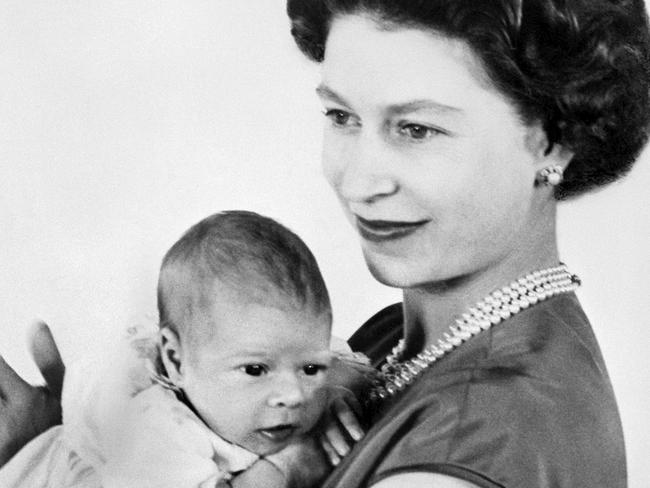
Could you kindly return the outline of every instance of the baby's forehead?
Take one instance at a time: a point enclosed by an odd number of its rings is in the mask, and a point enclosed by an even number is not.
[[[268,305],[287,310],[306,307],[307,304],[302,304],[300,299],[277,286],[259,279],[246,278],[242,276],[198,276],[187,272],[175,279],[172,287],[168,287],[165,299],[168,309],[176,315],[207,315],[227,306],[254,304]]]
[[[254,315],[223,317],[218,317],[214,321],[206,322],[194,328],[192,341],[195,349],[200,349],[203,357],[222,363],[243,361],[282,363],[327,362],[331,360],[330,345],[330,322],[314,314],[294,314],[287,311],[262,307]]]
[[[200,300],[194,301],[189,310],[193,320],[189,320],[193,326],[201,329],[201,333],[209,335],[224,329],[226,333],[233,329],[253,333],[257,332],[267,334],[273,331],[284,332],[280,325],[284,324],[298,334],[303,330],[327,329],[331,328],[331,312],[321,310],[309,301],[304,301],[277,290],[262,290],[258,287],[246,289],[247,288],[218,288],[205,290]]]

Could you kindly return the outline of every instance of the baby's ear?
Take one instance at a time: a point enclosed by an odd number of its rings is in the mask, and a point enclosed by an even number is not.
[[[159,335],[161,358],[169,379],[171,382],[180,387],[182,384],[183,377],[181,363],[182,353],[180,340],[178,334],[168,327],[164,327],[159,330]]]

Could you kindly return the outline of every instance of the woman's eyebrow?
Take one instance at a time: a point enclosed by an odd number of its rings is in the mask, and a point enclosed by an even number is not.
[[[460,108],[448,105],[428,99],[417,99],[401,103],[388,105],[386,108],[386,112],[392,115],[403,115],[409,113],[426,110],[446,114],[462,113],[464,111]],[[315,91],[320,98],[329,100],[342,105],[351,106],[342,96],[326,85],[320,84]]]
[[[429,99],[419,99],[417,100],[413,100],[402,103],[389,105],[386,110],[393,115],[403,115],[409,113],[420,111],[432,111],[444,114],[449,114],[462,113],[463,111],[461,108],[455,107],[437,102]]]

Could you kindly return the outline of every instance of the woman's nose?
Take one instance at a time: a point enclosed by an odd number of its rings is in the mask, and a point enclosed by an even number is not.
[[[378,138],[360,137],[353,143],[356,147],[350,148],[342,154],[340,153],[341,160],[337,166],[338,172],[333,182],[340,197],[349,202],[371,203],[381,198],[394,194],[398,188],[398,184],[390,162],[390,155],[388,150]]]
[[[305,404],[308,399],[308,394],[305,388],[301,383],[300,379],[293,375],[288,375],[277,379],[274,383],[268,398],[268,404],[272,407],[277,407],[296,408]]]

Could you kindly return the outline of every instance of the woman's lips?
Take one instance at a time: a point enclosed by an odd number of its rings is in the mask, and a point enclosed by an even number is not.
[[[357,228],[363,238],[370,241],[377,242],[402,238],[413,233],[428,222],[428,220],[410,221],[369,220],[355,215]]]

